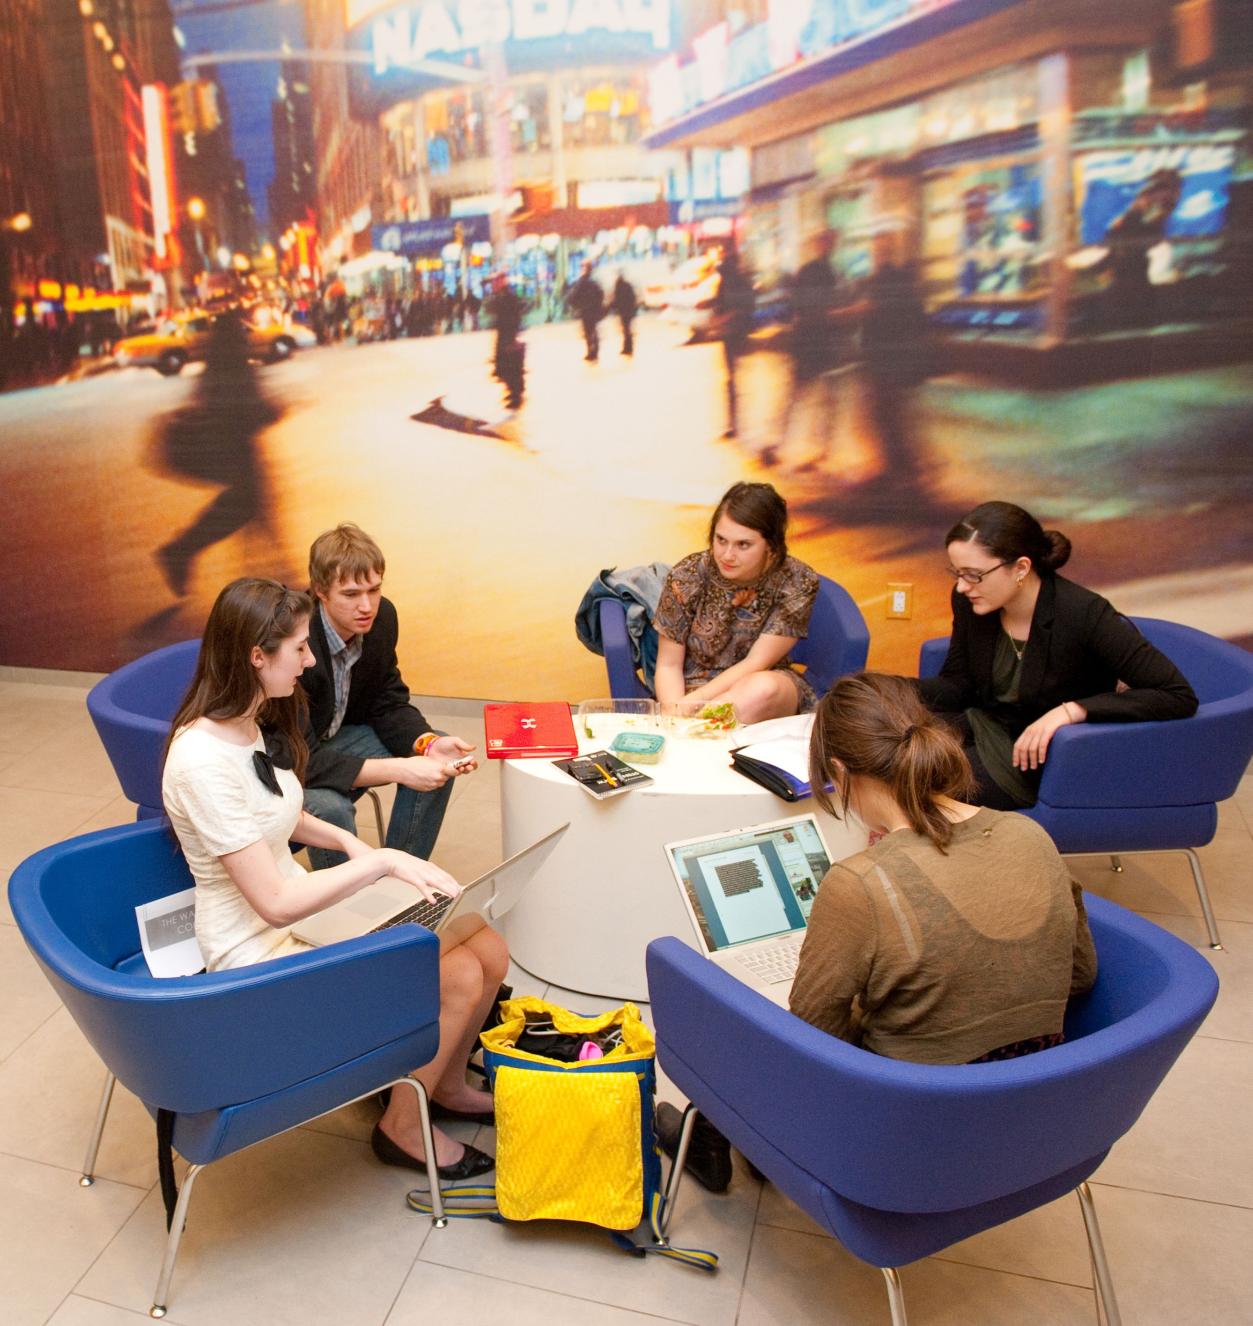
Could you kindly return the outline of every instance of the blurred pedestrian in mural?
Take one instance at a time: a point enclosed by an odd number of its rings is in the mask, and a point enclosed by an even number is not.
[[[595,363],[599,357],[599,323],[606,313],[604,295],[600,285],[592,276],[590,266],[586,266],[570,292],[569,301],[571,307],[581,324],[585,345],[585,361]]]
[[[715,329],[722,343],[726,377],[727,423],[724,436],[728,438],[736,437],[739,428],[737,365],[752,328],[755,298],[751,276],[741,265],[738,251],[730,244],[722,257],[719,269],[719,281],[714,303]]]
[[[904,256],[909,234],[902,223],[886,222],[873,239],[875,269],[867,283],[862,311],[861,343],[868,394],[869,411],[880,453],[881,469],[878,478],[909,502],[925,494],[925,489],[911,414],[912,393],[931,372],[931,341],[915,267]]]
[[[524,397],[525,346],[520,337],[525,311],[523,301],[502,273],[496,277],[495,288],[485,308],[495,327],[494,374],[506,388],[506,405],[511,410],[519,408]]]
[[[837,241],[836,235],[828,229],[812,237],[809,244],[810,257],[792,278],[790,350],[792,379],[780,426],[778,446],[763,448],[762,458],[768,465],[777,461],[779,450],[787,447],[798,408],[811,408],[810,440],[815,446],[801,468],[811,468],[826,456],[836,412],[835,383],[832,375],[840,362],[841,306],[845,301],[832,263]]]
[[[1183,180],[1177,170],[1160,168],[1152,174],[1124,212],[1110,224],[1105,236],[1110,252],[1111,283],[1109,290],[1110,323],[1117,326],[1140,327],[1151,325],[1156,321],[1155,295],[1150,273],[1153,250],[1164,241],[1167,224],[1181,197]]]
[[[612,292],[611,306],[620,323],[622,336],[621,347],[621,355],[632,357],[634,347],[633,324],[638,308],[638,301],[635,289],[622,272],[619,272]]]
[[[325,297],[326,315],[332,341],[339,341],[344,335],[345,324],[348,318],[348,302],[346,289],[342,282],[336,279],[328,286]]]
[[[216,318],[211,331],[204,372],[198,381],[192,405],[173,414],[165,424],[159,446],[159,469],[172,476],[196,484],[221,485],[221,490],[186,530],[156,549],[155,558],[172,592],[185,596],[196,558],[204,551],[254,522],[269,530],[269,504],[256,443],[262,431],[281,416],[282,411],[266,398],[250,360],[247,335],[237,314],[231,311]]]

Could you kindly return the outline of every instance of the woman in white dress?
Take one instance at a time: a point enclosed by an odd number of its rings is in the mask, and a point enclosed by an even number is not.
[[[376,847],[303,811],[300,779],[308,754],[302,731],[304,699],[298,679],[314,660],[307,643],[311,603],[307,596],[265,579],[239,579],[221,591],[207,621],[195,676],[172,724],[163,777],[163,800],[196,884],[196,931],[209,970],[241,966],[305,949],[288,927],[387,875],[409,882],[420,897],[456,896],[461,887],[440,867],[398,850]],[[491,1121],[492,1097],[466,1082],[466,1064],[509,961],[505,941],[487,926],[440,956],[440,1043],[434,1059],[413,1074],[428,1089],[434,1118]],[[422,1169],[424,1154],[415,1092],[394,1090],[371,1140],[376,1156],[385,1163]],[[435,1156],[441,1178],[455,1180],[482,1174],[494,1165],[490,1156],[435,1129]],[[350,859],[332,868],[307,872],[291,857],[290,841],[344,853]],[[269,757],[262,729],[282,756]]]

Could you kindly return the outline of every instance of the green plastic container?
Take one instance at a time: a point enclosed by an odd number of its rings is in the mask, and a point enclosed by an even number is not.
[[[615,754],[627,762],[635,764],[656,764],[660,759],[664,750],[665,740],[664,735],[639,732],[622,732],[615,737],[609,748]]]

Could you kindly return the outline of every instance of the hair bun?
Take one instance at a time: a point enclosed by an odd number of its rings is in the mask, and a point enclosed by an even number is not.
[[[1057,530],[1045,530],[1044,534],[1048,545],[1048,551],[1041,559],[1042,565],[1050,570],[1056,571],[1066,564],[1070,557],[1072,548],[1069,538]]]

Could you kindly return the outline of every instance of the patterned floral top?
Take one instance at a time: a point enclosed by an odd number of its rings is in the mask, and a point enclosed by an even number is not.
[[[720,572],[709,549],[685,557],[673,567],[664,585],[653,622],[660,636],[685,646],[684,671],[686,690],[695,689],[744,659],[762,634],[805,638],[817,590],[819,577],[809,566],[790,556],[751,585],[729,581]],[[786,657],[774,666],[791,672],[799,693],[798,711],[810,710],[817,701],[812,688]]]

